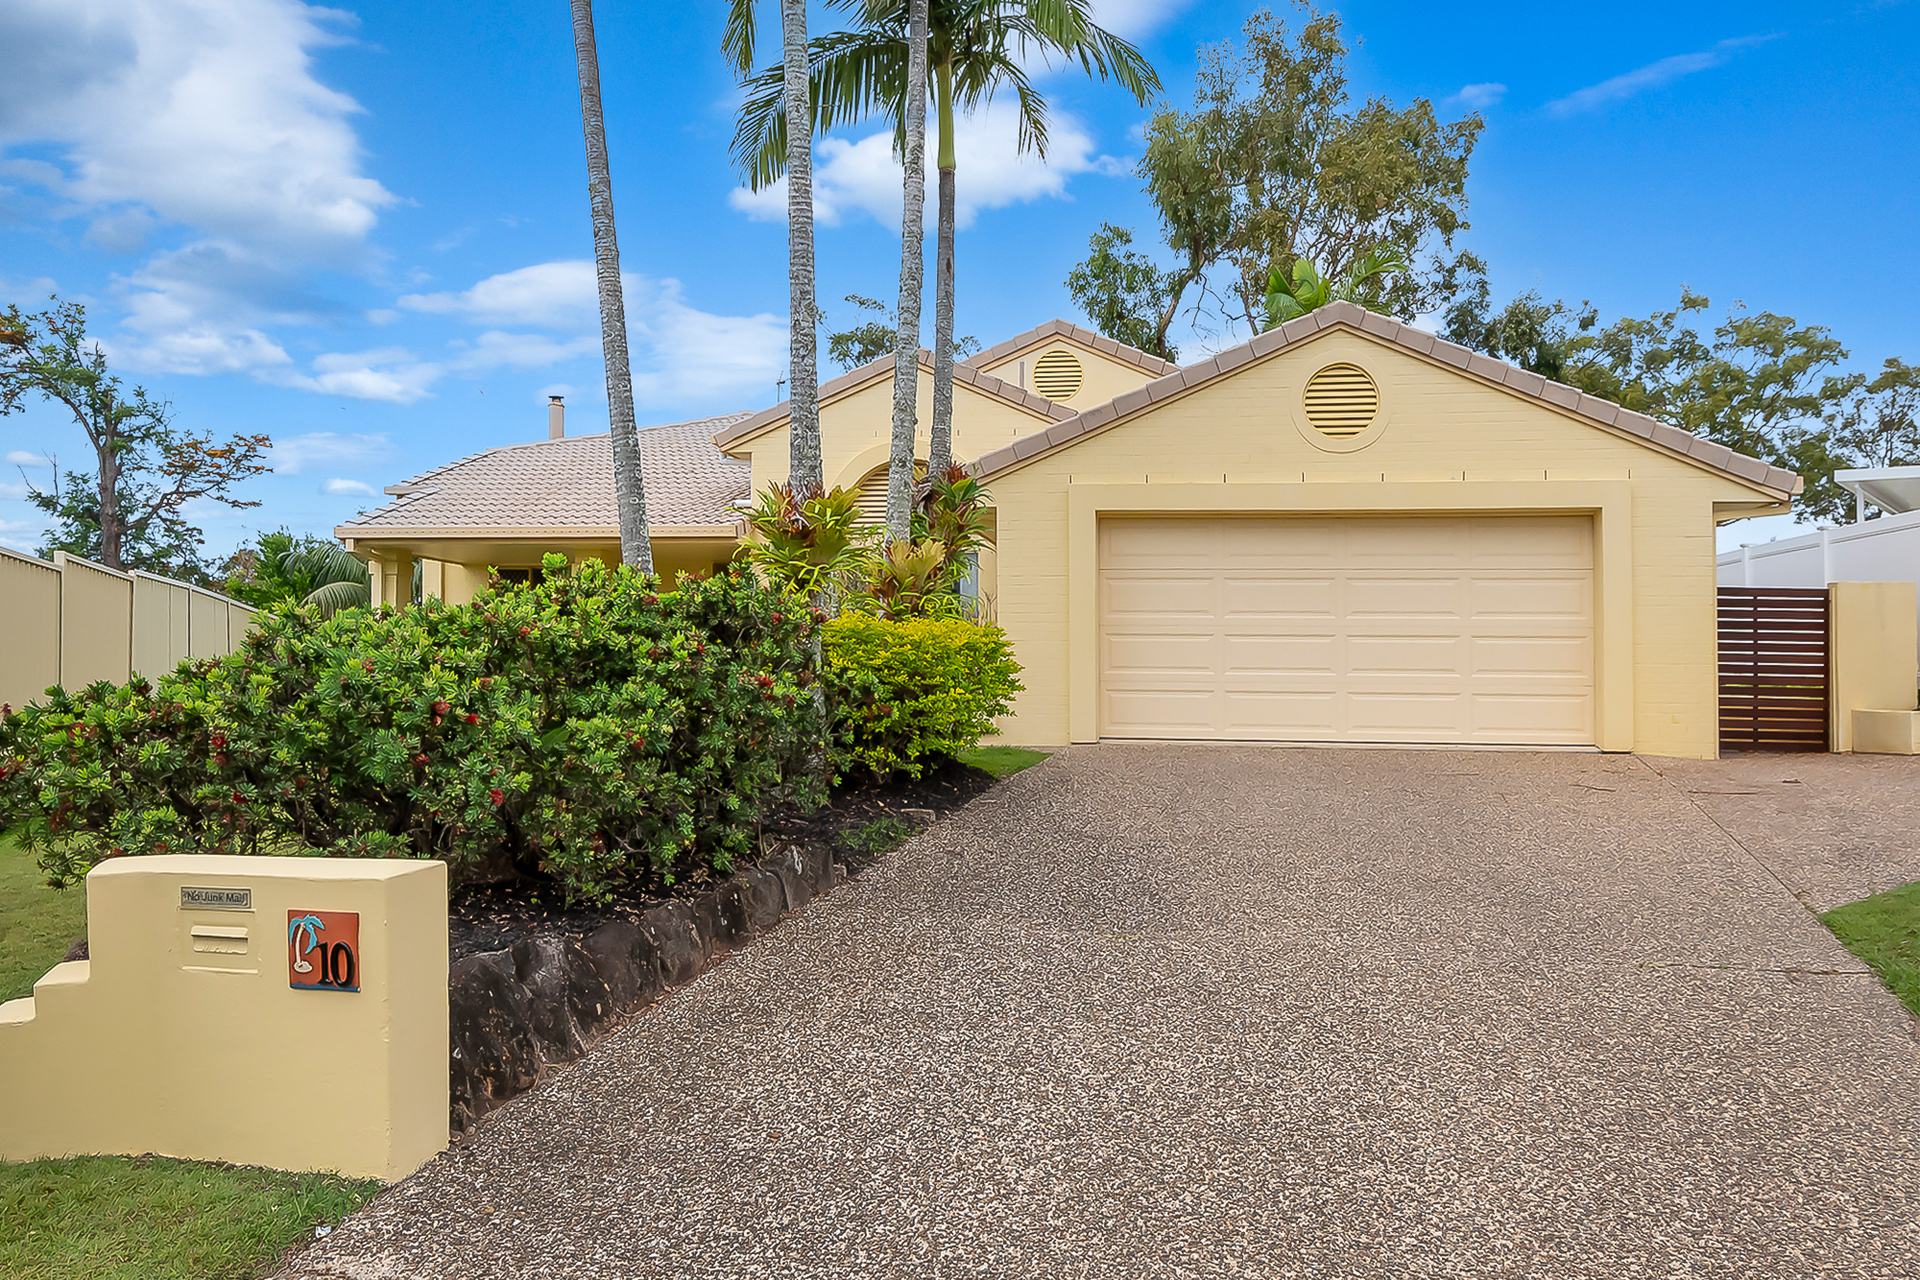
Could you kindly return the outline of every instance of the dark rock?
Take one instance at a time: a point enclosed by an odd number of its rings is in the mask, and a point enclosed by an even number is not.
[[[531,994],[530,1025],[544,1062],[564,1063],[576,1060],[586,1049],[589,1029],[611,1013],[606,981],[600,978],[578,944],[550,936],[536,936],[516,942],[510,951],[518,980]]]
[[[695,930],[693,911],[684,903],[670,901],[648,911],[642,916],[644,930],[657,950],[659,971],[663,984],[669,988],[680,986],[696,977],[705,966],[706,953]]]
[[[657,954],[651,941],[639,926],[630,922],[615,921],[602,926],[582,940],[581,947],[606,985],[612,1011],[616,1014],[630,1014],[656,996],[661,988]]]
[[[543,1073],[543,1062],[531,1028],[533,996],[517,978],[512,958],[506,951],[471,956],[454,964],[450,970],[449,1005],[451,1041],[450,1122],[453,1129],[464,1133],[488,1112],[537,1084]]]
[[[725,937],[729,946],[737,945],[752,936],[750,891],[743,877],[736,876],[717,887],[714,892],[719,912],[721,936]]]
[[[805,884],[802,872],[802,864],[796,850],[790,850],[783,856],[763,862],[758,869],[776,876],[781,886],[782,906],[784,911],[798,910],[806,906],[811,896]]]
[[[84,961],[89,959],[89,949],[88,940],[83,937],[72,944],[64,956],[62,962]]]
[[[724,953],[731,948],[732,934],[721,907],[718,888],[709,888],[688,902],[696,932],[704,955],[709,959]]]
[[[745,881],[749,922],[756,933],[765,931],[778,922],[786,907],[786,894],[780,878],[776,873],[757,867],[748,870],[739,878]]]

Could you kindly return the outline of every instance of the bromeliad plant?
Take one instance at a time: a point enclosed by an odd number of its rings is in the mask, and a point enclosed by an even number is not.
[[[856,524],[859,515],[855,495],[837,486],[824,494],[802,495],[785,483],[771,483],[745,517],[756,538],[742,545],[739,555],[762,572],[777,587],[814,603],[831,603],[857,575],[867,550]]]
[[[828,725],[816,697],[818,616],[739,571],[662,592],[653,578],[589,561],[569,571],[564,557],[547,556],[544,581],[448,607],[435,601],[401,611],[277,609],[226,658],[187,664],[156,681],[61,692],[0,720],[0,827],[37,855],[53,883],[73,883],[107,857],[166,852],[279,853],[446,858],[457,876],[516,873],[556,878],[575,896],[600,897],[623,879],[725,869],[750,848],[753,821],[783,798],[810,804],[821,792]]]

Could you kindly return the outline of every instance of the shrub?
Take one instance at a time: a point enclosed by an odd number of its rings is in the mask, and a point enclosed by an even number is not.
[[[319,852],[332,855],[444,857],[458,875],[511,869],[560,878],[574,895],[599,896],[627,876],[725,868],[751,845],[752,823],[772,802],[818,796],[826,729],[815,697],[814,632],[820,618],[740,572],[660,592],[652,579],[590,561],[567,573],[563,558],[548,556],[544,583],[484,593],[470,605],[425,604],[396,612],[278,609],[226,658],[183,665],[158,681],[63,692],[0,721],[0,829],[14,831],[57,883],[73,882],[104,857],[167,852]]]
[[[883,777],[901,771],[918,778],[930,759],[950,756],[995,732],[993,718],[1010,710],[1012,695],[1023,689],[1017,678],[1019,668],[1001,629],[950,618],[927,618],[892,621],[852,612],[828,622],[823,630],[824,649],[838,704],[837,742],[842,758]]]

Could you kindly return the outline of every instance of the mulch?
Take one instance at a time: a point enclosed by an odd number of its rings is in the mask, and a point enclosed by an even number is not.
[[[916,780],[858,783],[835,790],[828,804],[810,814],[783,807],[761,822],[761,847],[825,846],[851,876],[873,863],[910,828],[921,828],[961,807],[994,785],[995,779],[985,771],[950,760]],[[558,883],[527,879],[457,888],[448,906],[450,959],[508,948],[521,939],[538,935],[580,938],[613,921],[638,922],[647,910],[665,901],[693,896],[722,876],[702,872],[668,884],[656,876],[622,886],[608,903],[569,904]],[[892,822],[878,832],[874,824]]]

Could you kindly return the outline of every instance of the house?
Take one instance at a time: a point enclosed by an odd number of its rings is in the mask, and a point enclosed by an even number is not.
[[[955,456],[970,458],[995,499],[997,554],[981,564],[981,585],[1025,670],[1026,689],[1004,726],[1009,741],[1040,744],[1118,738],[1584,746],[1708,758],[1718,751],[1714,528],[1718,522],[1786,511],[1800,481],[1791,473],[1341,302],[1179,370],[1059,320],[978,354],[955,377]],[[891,361],[879,361],[822,386],[821,429],[826,479],[873,496],[887,456]],[[732,476],[741,494],[787,475],[786,406],[723,423],[711,436],[730,473],[703,459],[701,476]],[[597,542],[586,537],[583,505],[541,541],[524,497],[501,490],[473,500],[512,510],[521,541],[484,544],[499,548],[612,546],[610,480]],[[428,489],[471,459],[397,487],[401,501],[339,531],[377,555]],[[472,543],[416,539],[411,555],[448,554],[473,567]],[[526,483],[548,443],[516,449]],[[656,550],[671,543],[656,512]],[[923,363],[921,422],[931,373]]]

